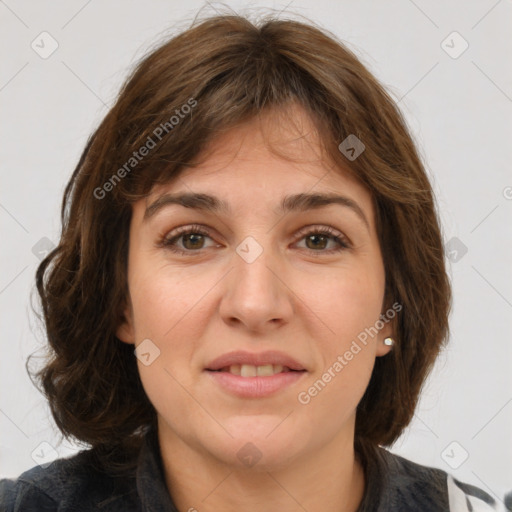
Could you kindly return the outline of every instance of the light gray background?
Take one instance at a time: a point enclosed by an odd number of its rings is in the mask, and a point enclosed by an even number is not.
[[[448,264],[453,283],[454,299],[449,347],[443,354],[425,388],[414,421],[392,450],[420,463],[441,468],[500,497],[512,487],[512,343],[511,338],[512,286],[511,271],[512,155],[512,73],[509,60],[512,53],[512,1],[454,1],[396,0],[384,2],[368,1],[295,0],[286,10],[311,18],[343,39],[392,93],[404,113],[431,174],[440,209],[446,243],[456,236],[467,248],[466,255],[451,253]],[[104,115],[132,64],[165,35],[186,27],[204,2],[157,1],[83,0],[45,2],[0,0],[0,37],[3,53],[0,75],[1,129],[1,166],[0,215],[2,238],[0,289],[1,322],[0,419],[0,476],[14,476],[42,461],[73,453],[73,444],[60,442],[43,397],[33,388],[24,368],[26,357],[44,343],[44,335],[30,310],[30,294],[34,287],[34,275],[42,249],[32,250],[44,236],[57,243],[60,226],[60,204],[64,186],[77,162],[87,138]],[[48,31],[60,46],[51,56],[43,60],[31,47],[32,41],[42,46],[40,32]],[[464,42],[449,34],[456,30],[470,46],[459,57],[452,58]],[[260,1],[257,7],[287,8],[285,3]],[[246,13],[248,2],[228,1],[229,6]]]

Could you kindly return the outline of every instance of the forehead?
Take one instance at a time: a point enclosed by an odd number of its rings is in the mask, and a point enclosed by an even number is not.
[[[193,162],[194,166],[182,169],[177,177],[171,179],[168,183],[156,186],[145,200],[146,207],[163,194],[171,192],[200,192],[220,197],[234,210],[255,209],[261,207],[274,210],[284,195],[307,193],[341,193],[358,202],[371,219],[374,213],[370,191],[345,169],[325,154],[316,125],[302,107],[293,104],[283,109],[274,109],[266,112],[217,136],[207,145]]]

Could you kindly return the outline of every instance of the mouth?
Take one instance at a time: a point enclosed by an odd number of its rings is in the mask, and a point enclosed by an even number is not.
[[[206,369],[207,371],[216,372],[224,372],[239,376],[246,378],[257,377],[270,377],[277,374],[291,372],[304,372],[307,370],[297,370],[281,365],[268,364],[264,365],[234,364],[216,370]]]
[[[236,351],[221,355],[209,363],[205,369],[209,371],[228,372],[234,375],[239,375],[243,377],[270,376],[280,373],[295,371],[307,371],[304,365],[285,353],[277,351],[266,351],[258,353],[254,353],[246,351]]]
[[[308,372],[306,367],[288,355],[277,351],[269,351],[258,353],[252,353],[244,351],[239,351],[225,354],[213,360],[204,370],[214,384],[227,393],[242,398],[264,398],[275,394],[296,383],[304,377]]]

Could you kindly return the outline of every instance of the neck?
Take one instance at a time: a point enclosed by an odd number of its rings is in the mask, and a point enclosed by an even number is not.
[[[285,467],[261,467],[257,465],[249,469],[240,469],[193,449],[160,425],[159,430],[159,440],[167,487],[179,511],[214,512],[221,510],[228,512],[255,512],[264,509],[269,512],[352,512],[356,512],[363,498],[365,486],[365,478],[362,466],[354,453],[353,438],[343,443],[339,438],[312,453],[296,457],[293,462]]]

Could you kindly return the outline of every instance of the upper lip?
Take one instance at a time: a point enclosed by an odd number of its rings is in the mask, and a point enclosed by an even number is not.
[[[279,365],[287,367],[292,370],[306,370],[303,365],[288,355],[278,351],[268,351],[257,353],[253,353],[245,351],[234,351],[222,355],[216,358],[206,365],[206,370],[217,370],[234,365],[251,365],[255,366],[274,365]]]

